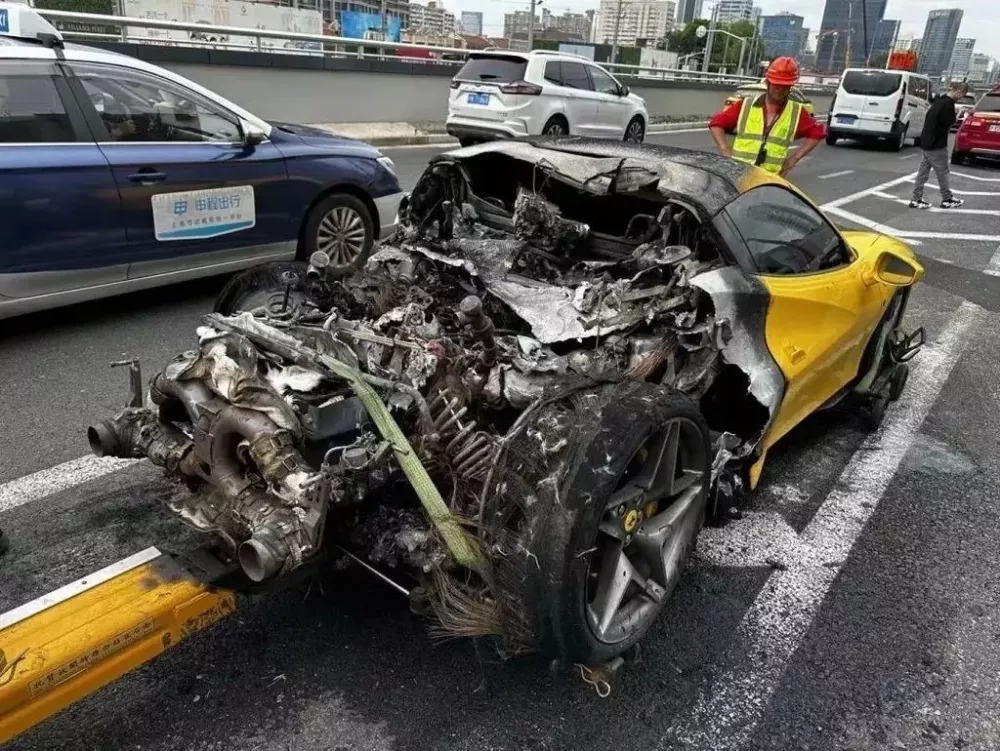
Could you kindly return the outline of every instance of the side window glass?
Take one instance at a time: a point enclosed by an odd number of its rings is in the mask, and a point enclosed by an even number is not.
[[[557,85],[562,85],[561,63],[558,61],[550,61],[546,63],[544,75],[544,79],[548,82]]]
[[[572,88],[586,90],[592,90],[591,81],[583,64],[579,63],[563,61],[561,66],[563,85]]]
[[[214,142],[233,143],[241,140],[240,131],[235,118],[193,92],[157,76],[122,67],[98,64],[74,63],[72,67],[82,83],[92,105],[100,117],[113,141],[128,142]]]
[[[613,95],[617,95],[619,87],[615,80],[601,69],[594,66],[588,66],[593,82],[594,90],[600,93]]]
[[[54,74],[41,70],[33,71],[30,66],[14,63],[0,65],[0,143],[47,143],[74,142],[78,140],[65,106],[55,85]]]
[[[781,275],[812,273],[837,267],[850,261],[839,235],[822,215],[793,192],[776,186],[761,186],[745,193],[731,203],[725,211],[745,241],[755,265],[762,274]]]

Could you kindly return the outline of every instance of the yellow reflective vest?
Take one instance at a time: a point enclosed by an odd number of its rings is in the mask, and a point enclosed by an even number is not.
[[[801,104],[791,101],[787,102],[782,112],[772,126],[770,132],[765,134],[765,95],[743,99],[732,155],[735,160],[758,166],[775,174],[779,173],[790,148],[794,142],[801,111]]]

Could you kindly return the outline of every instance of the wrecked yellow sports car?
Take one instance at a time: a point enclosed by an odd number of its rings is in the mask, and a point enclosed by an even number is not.
[[[140,390],[123,413],[89,429],[92,450],[100,456],[147,457],[180,483],[169,507],[187,523],[214,536],[247,585],[271,581],[332,557],[361,563],[406,592],[439,634],[493,637],[504,655],[537,650],[567,664],[610,661],[640,640],[666,604],[705,520],[728,512],[757,483],[768,449],[810,414],[839,403],[855,405],[876,428],[889,402],[899,396],[924,333],[900,328],[910,287],[924,274],[910,250],[897,240],[865,232],[839,232],[801,193],[777,177],[714,155],[666,148],[566,138],[488,143],[437,156],[400,208],[401,228],[350,277],[334,274],[340,260],[319,252],[306,262],[263,266],[232,278],[197,334],[198,347],[176,358],[148,382],[149,407]]]

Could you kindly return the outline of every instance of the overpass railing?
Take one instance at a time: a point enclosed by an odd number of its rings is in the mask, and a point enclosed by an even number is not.
[[[61,32],[68,40],[126,42],[130,43],[297,54],[339,58],[402,60],[411,63],[428,63],[461,66],[468,55],[476,50],[434,45],[361,39],[246,27],[215,25],[123,16],[36,9],[42,15],[51,20],[85,24],[90,27],[112,26],[118,29],[117,33],[108,33],[65,29]],[[737,85],[761,80],[757,77],[702,71],[617,63],[600,63],[603,67],[617,74],[651,79],[699,81]],[[187,39],[143,35],[140,30],[186,31]]]

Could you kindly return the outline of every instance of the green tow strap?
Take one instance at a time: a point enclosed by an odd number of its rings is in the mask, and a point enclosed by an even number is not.
[[[364,381],[358,372],[345,363],[325,355],[320,355],[318,359],[321,364],[333,373],[348,382],[371,416],[383,438],[391,444],[398,462],[418,496],[429,518],[441,535],[455,561],[464,567],[475,569],[481,565],[481,558],[477,547],[449,509],[438,489],[379,395],[371,385]]]
[[[306,367],[314,366],[317,362],[334,375],[348,382],[374,421],[382,437],[389,442],[402,469],[410,482],[431,522],[440,534],[455,561],[466,568],[479,569],[482,563],[481,553],[477,545],[452,513],[404,434],[373,387],[365,381],[360,371],[335,358],[318,352],[278,329],[266,324],[246,312],[230,319],[217,314],[206,315],[202,319],[210,326],[237,332]]]

